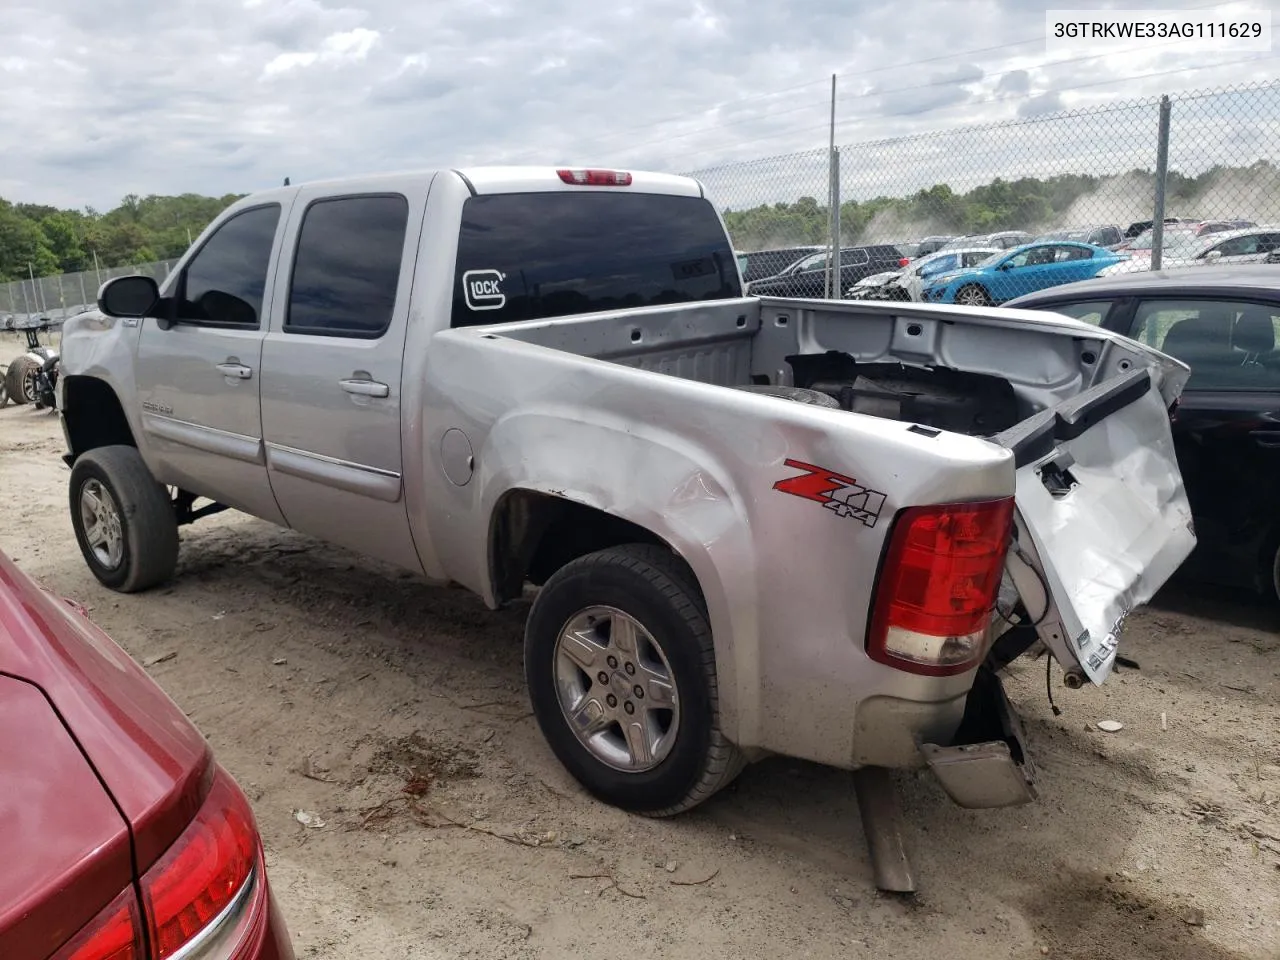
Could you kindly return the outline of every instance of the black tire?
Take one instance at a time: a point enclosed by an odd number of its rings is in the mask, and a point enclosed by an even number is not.
[[[34,381],[33,376],[40,366],[39,362],[29,356],[23,355],[14,360],[9,366],[5,379],[5,384],[11,401],[16,404],[26,404],[34,401]]]
[[[8,404],[9,399],[7,385],[7,366],[0,366],[0,409]]]
[[[711,632],[702,596],[688,567],[667,549],[650,545],[635,544],[602,550],[569,562],[546,582],[533,605],[525,631],[525,672],[534,711],[543,735],[562,764],[595,797],[619,808],[652,817],[671,816],[696,807],[732,781],[744,766],[744,757],[720,730],[717,678]],[[563,628],[579,613],[593,606],[613,607],[639,622],[661,647],[670,667],[680,706],[680,716],[671,750],[655,767],[638,772],[615,769],[590,752],[571,727],[558,697],[555,661],[557,642]]]
[[[957,291],[955,298],[955,304],[977,306],[990,306],[994,302],[984,288],[977,284],[970,284]],[[966,294],[971,298],[966,300]]]
[[[96,448],[78,457],[71,472],[69,494],[72,522],[78,544],[89,568],[103,585],[122,593],[138,592],[160,584],[171,577],[176,567],[178,552],[178,536],[175,510],[167,489],[153,478],[135,447],[119,445]],[[102,496],[109,497],[119,524],[119,560],[113,564],[103,561],[87,538],[82,501],[86,488],[95,483]]]

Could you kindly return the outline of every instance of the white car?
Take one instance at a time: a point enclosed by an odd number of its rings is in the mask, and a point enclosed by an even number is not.
[[[1236,264],[1265,262],[1269,254],[1280,249],[1280,225],[1251,227],[1196,236],[1187,231],[1175,231],[1165,237],[1161,267],[1164,269],[1193,266]],[[1103,269],[1099,276],[1145,271],[1151,269],[1151,250],[1133,251],[1130,259]]]
[[[850,299],[867,299],[921,301],[924,284],[927,279],[943,273],[973,267],[1002,250],[994,247],[967,247],[962,249],[941,250],[916,260],[902,270],[878,273],[867,277],[848,289],[846,296]]]

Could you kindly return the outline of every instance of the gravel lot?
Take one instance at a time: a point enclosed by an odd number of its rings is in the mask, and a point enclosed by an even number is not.
[[[663,957],[1022,958],[1046,955],[1096,960],[1280,958],[1280,616],[1249,601],[1180,588],[1131,620],[1122,650],[1142,667],[1117,674],[1102,690],[1054,688],[1059,717],[1046,704],[1043,660],[1015,665],[1008,691],[1023,712],[1040,770],[1040,803],[1006,812],[960,811],[926,777],[901,778],[921,892],[909,901],[874,892],[848,774],[784,760],[759,763],[707,806],[672,821],[648,821],[596,804],[560,769],[536,730],[520,680],[522,608],[493,613],[463,590],[427,588],[414,579],[249,518],[226,513],[185,529],[178,578],[147,595],[119,596],[97,586],[78,553],[69,521],[58,417],[13,405],[0,410],[0,547],[51,589],[81,602],[194,719],[254,802],[266,842],[272,879],[301,958],[627,958],[640,950]],[[1096,729],[1102,718],[1124,723],[1118,734]],[[305,828],[294,815],[301,809],[324,823]]]

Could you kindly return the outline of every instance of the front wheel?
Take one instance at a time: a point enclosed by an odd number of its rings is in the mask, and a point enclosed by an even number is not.
[[[714,650],[703,599],[687,566],[666,548],[636,544],[603,550],[570,562],[548,580],[535,601],[525,630],[525,673],[537,721],[549,745],[570,773],[597,798],[620,808],[650,816],[672,816],[699,804],[733,780],[743,767],[742,755],[720,730]]]
[[[955,302],[960,305],[973,306],[989,306],[993,302],[985,290],[977,285],[969,285],[960,289],[955,296]]]
[[[108,446],[90,450],[75,461],[70,480],[70,508],[74,531],[85,561],[97,579],[111,589],[126,593],[141,591],[167,580],[176,568],[178,545],[176,514],[166,488],[153,478],[136,448],[129,446]]]

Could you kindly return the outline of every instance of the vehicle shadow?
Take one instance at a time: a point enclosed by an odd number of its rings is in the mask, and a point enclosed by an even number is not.
[[[1164,887],[1115,877],[1130,852],[1131,840],[1157,817],[1168,817],[1167,830],[1187,829],[1150,797],[1161,778],[1133,757],[1114,765],[1100,758],[1091,734],[1056,721],[1040,702],[1023,705],[1040,769],[1041,802],[1009,810],[969,811],[956,807],[927,774],[897,776],[920,894],[907,900],[876,896],[850,774],[802,762],[772,758],[752,766],[729,788],[690,814],[664,821],[641,821],[637,828],[670,848],[685,837],[717,848],[728,865],[750,852],[784,864],[794,875],[821,878],[831,909],[874,908],[889,918],[878,944],[889,949],[919,942],[921,916],[931,919],[941,942],[954,933],[989,932],[1013,943],[1033,937],[1056,955],[1091,960],[1243,960],[1211,942],[1187,917],[1188,905]],[[527,601],[492,612],[466,590],[428,586],[405,574],[259,521],[186,529],[178,579],[161,589],[187,597],[201,616],[215,605],[259,610],[265,592],[277,609],[264,615],[314,624],[324,631],[327,648],[343,650],[353,670],[390,668],[466,710],[476,689],[526,720],[506,738],[495,742],[505,769],[533,771],[552,794],[508,795],[510,804],[572,820],[590,815],[596,801],[546,771],[555,764],[528,715],[523,683],[521,640]],[[1183,606],[1189,599],[1172,590],[1161,600]],[[1203,605],[1186,611],[1210,617]]]
[[[1267,631],[1280,631],[1280,604],[1274,604],[1248,590],[1203,583],[1184,577],[1178,577],[1168,583],[1152,601],[1151,606],[1156,609],[1220,622],[1247,629]]]

